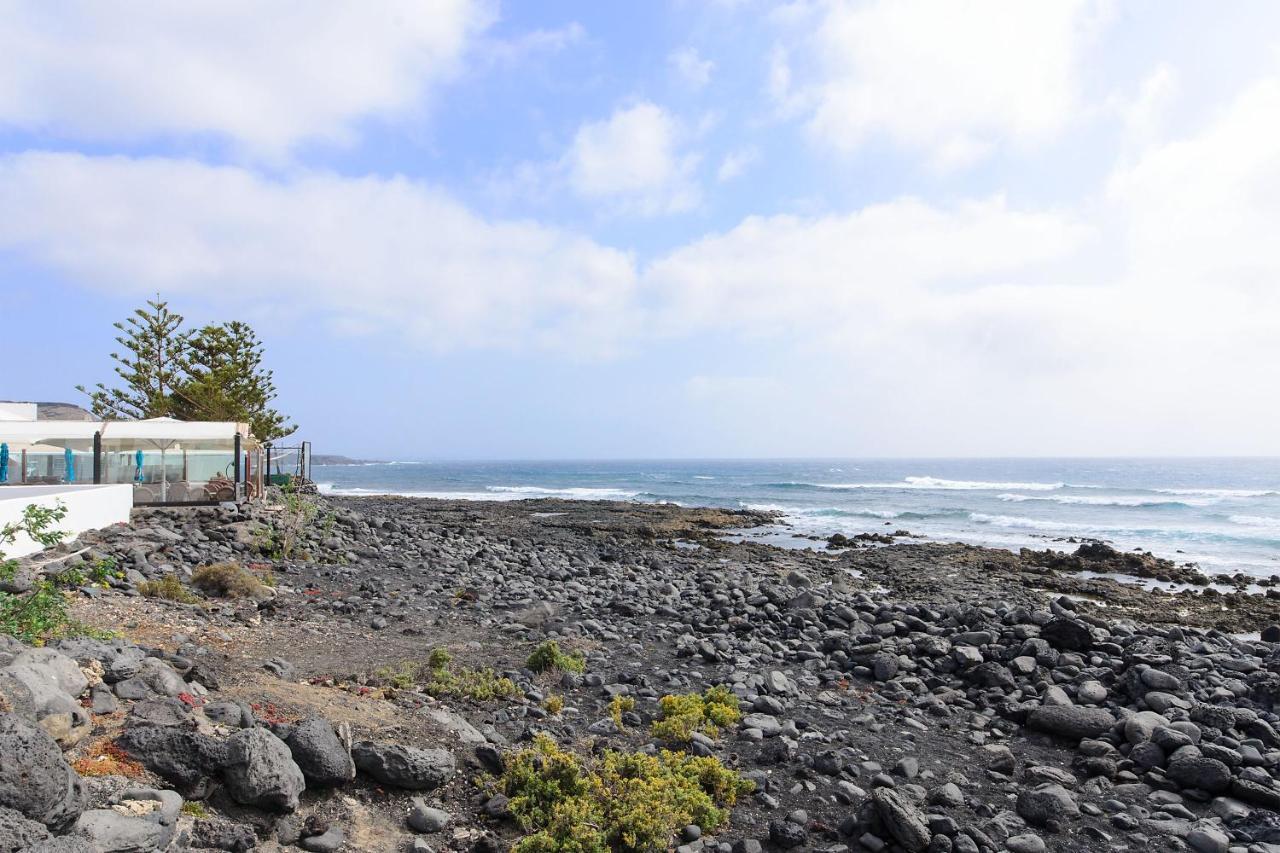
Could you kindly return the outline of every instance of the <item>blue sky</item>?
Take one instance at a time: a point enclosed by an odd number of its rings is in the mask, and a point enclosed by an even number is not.
[[[293,2],[0,3],[0,287],[6,312],[0,397],[76,400],[73,385],[109,379],[114,321],[157,290],[193,322],[247,319],[265,338],[285,409],[320,450],[398,458],[969,455],[1274,454],[1280,346],[1280,9],[1272,3],[1038,2],[672,0],[647,4],[399,0],[376,6]]]

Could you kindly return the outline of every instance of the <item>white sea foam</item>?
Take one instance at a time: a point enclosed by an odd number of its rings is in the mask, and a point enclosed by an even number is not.
[[[1090,496],[1068,495],[1023,495],[1011,493],[996,495],[1000,501],[1015,502],[1037,501],[1073,505],[1131,507],[1184,506],[1208,506],[1219,501],[1215,498],[1185,498],[1178,500],[1156,498],[1140,496]]]
[[[488,486],[487,490],[494,493],[520,495],[528,497],[549,496],[585,499],[620,498],[630,498],[639,495],[639,491],[631,491],[615,488],[591,488],[585,487],[553,488],[534,486]]]
[[[1205,489],[1189,488],[1157,488],[1152,491],[1164,494],[1200,496],[1222,498],[1238,498],[1276,496],[1280,496],[1280,491],[1274,490],[1226,489],[1209,488]]]
[[[703,480],[712,480],[717,479],[713,476],[705,475],[694,475],[692,479]]]
[[[1101,527],[1093,525],[1046,520],[1006,515],[995,515],[973,512],[968,516],[971,521],[981,524],[1007,528],[1055,532],[1067,532],[1065,531],[1100,533],[1113,532],[1111,528]]]
[[[924,476],[910,476],[899,482],[885,483],[804,484],[793,485],[810,485],[818,488],[839,489],[901,489],[974,491],[983,490],[996,490],[1051,491],[1066,487],[1066,483],[1012,482],[993,482],[953,480]]]
[[[1245,515],[1233,515],[1228,518],[1232,523],[1255,527],[1275,528],[1280,529],[1280,518],[1267,516]]]
[[[901,517],[905,514],[899,511],[826,507],[800,507],[766,503],[762,504],[744,503],[739,502],[742,507],[749,510],[768,512],[781,512],[791,517],[811,519],[816,518],[828,518],[832,516],[843,516],[869,518],[887,520]]]
[[[545,497],[559,497],[589,500],[596,499],[622,499],[634,497],[640,493],[614,489],[585,488],[550,489],[537,487],[488,487],[484,492],[466,491],[425,491],[346,487],[339,487],[331,483],[318,483],[320,493],[338,496],[367,496],[376,495],[455,500],[490,501],[505,501],[530,500]]]

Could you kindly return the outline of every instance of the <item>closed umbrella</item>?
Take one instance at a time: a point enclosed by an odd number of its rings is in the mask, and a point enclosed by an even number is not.
[[[71,483],[75,483],[75,472],[73,451],[69,447],[64,449],[65,471],[65,481]]]
[[[135,453],[135,482],[139,483],[143,482],[143,470],[144,456],[143,451],[139,449]]]
[[[10,453],[8,443],[0,443],[0,484],[8,481],[8,470]]]

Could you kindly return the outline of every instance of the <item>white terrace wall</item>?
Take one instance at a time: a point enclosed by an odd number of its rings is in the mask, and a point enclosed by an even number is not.
[[[133,502],[133,487],[128,484],[114,485],[60,485],[0,486],[0,527],[20,520],[26,507],[31,504],[52,508],[59,500],[67,507],[67,514],[63,520],[55,525],[56,529],[67,532],[67,541],[85,530],[106,527],[116,523],[128,521]],[[0,543],[0,552],[9,557],[23,556],[40,550],[40,545],[20,533],[13,545]]]

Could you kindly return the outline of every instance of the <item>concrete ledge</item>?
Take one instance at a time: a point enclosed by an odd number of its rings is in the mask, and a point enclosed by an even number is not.
[[[31,504],[53,508],[59,501],[67,507],[67,515],[55,528],[68,534],[65,539],[70,540],[83,531],[105,527],[122,522],[128,522],[133,503],[133,490],[130,484],[90,485],[24,485],[0,486],[0,526],[20,521],[25,508]],[[13,545],[0,543],[0,552],[9,557],[24,556],[41,550],[41,546],[23,534],[19,534]]]

